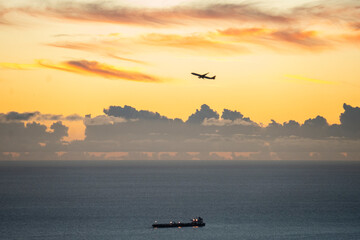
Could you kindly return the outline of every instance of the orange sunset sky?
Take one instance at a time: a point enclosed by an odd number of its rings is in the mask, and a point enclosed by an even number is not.
[[[154,111],[172,118],[178,117],[184,120],[202,104],[207,104],[220,113],[225,108],[240,111],[254,121],[267,125],[272,118],[279,122],[294,120],[300,122],[318,115],[325,117],[329,123],[338,123],[343,103],[360,106],[360,9],[355,6],[357,1],[306,1],[302,0],[242,1],[163,1],[159,0],[145,1],[91,1],[87,0],[61,1],[43,1],[15,0],[0,2],[0,112],[27,112],[38,111],[45,114],[80,115],[90,114],[94,116],[102,114],[103,109],[111,105],[129,105],[139,109]],[[205,73],[210,71],[210,76],[216,75],[216,81],[197,79],[191,72]],[[80,137],[84,128],[80,123],[72,123],[71,135]]]

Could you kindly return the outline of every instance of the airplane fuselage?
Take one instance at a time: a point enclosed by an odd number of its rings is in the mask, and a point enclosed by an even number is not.
[[[192,72],[191,74],[196,76],[200,79],[209,79],[214,80],[216,76],[211,77],[207,77],[207,74],[209,73],[203,74],[194,73]]]

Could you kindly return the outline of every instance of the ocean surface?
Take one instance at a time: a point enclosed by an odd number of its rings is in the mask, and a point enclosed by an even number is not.
[[[0,240],[42,239],[47,240],[80,239],[93,240],[154,239],[158,240],[181,239],[246,239],[266,240],[279,239],[284,240],[301,239],[334,240],[360,239],[360,162],[261,161],[66,161],[40,162],[0,162]],[[151,229],[152,222],[187,221],[196,216],[202,216],[207,225],[202,228]]]

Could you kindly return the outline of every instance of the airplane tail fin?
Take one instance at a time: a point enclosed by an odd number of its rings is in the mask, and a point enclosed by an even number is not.
[[[216,75],[211,78],[215,80],[216,76]]]

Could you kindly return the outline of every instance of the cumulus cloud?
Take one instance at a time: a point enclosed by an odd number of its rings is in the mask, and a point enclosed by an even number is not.
[[[284,136],[296,136],[317,139],[332,138],[330,137],[337,138],[337,137],[344,138],[360,138],[360,108],[344,104],[343,107],[344,111],[340,116],[340,120],[341,124],[336,124],[330,125],[324,117],[320,116],[313,118],[308,119],[302,124],[299,123],[293,120],[291,120],[282,124],[277,122],[273,120],[265,129],[266,134],[273,137]]]
[[[31,119],[40,114],[39,112],[28,112],[20,113],[13,111],[5,114],[4,113],[0,113],[0,121],[26,121]]]
[[[223,119],[229,120],[233,121],[237,119],[243,119],[243,114],[241,114],[241,113],[237,111],[233,111],[226,109],[224,109],[221,117]]]
[[[247,126],[257,126],[257,124],[253,122],[244,120],[240,118],[232,120],[226,119],[221,119],[209,118],[211,119],[205,118],[203,122],[202,121],[202,125],[207,126],[232,126],[236,125]]]
[[[299,123],[293,120],[291,120],[282,124],[277,122],[273,120],[265,129],[268,136],[274,137],[285,136],[295,136],[311,138],[322,138],[334,136],[332,132],[329,124],[328,124],[326,119],[320,116],[315,117],[317,118],[312,118],[308,119],[302,124]]]
[[[233,121],[229,120],[225,120],[212,118],[208,119],[209,118],[205,118],[202,123],[202,125],[207,126],[220,126],[231,125]]]
[[[124,107],[118,106],[111,106],[107,109],[102,110],[106,115],[111,116],[118,117],[126,119],[131,119],[150,120],[169,120],[166,116],[162,116],[157,112],[153,112],[145,110],[138,110],[130,106],[126,105]]]
[[[12,112],[4,113],[0,113],[0,122],[22,121],[74,121],[79,121],[83,119],[84,118],[77,114],[74,114],[66,116],[54,114],[43,114],[37,111],[35,112],[27,112],[19,113],[21,112],[10,111]]]
[[[234,121],[239,120],[246,121],[244,122],[254,123],[248,117],[244,117],[241,113],[235,110],[235,111],[230,110],[228,109],[224,109],[221,117],[222,119],[226,119]]]
[[[71,121],[78,121],[83,119],[83,117],[77,114],[71,114],[73,115],[69,115],[64,118],[64,120]]]
[[[46,126],[42,124],[34,122],[28,123],[26,124],[22,122],[0,122],[0,152],[27,152],[40,151],[45,149],[47,145],[51,145],[52,147],[61,149],[61,142],[63,137],[67,136],[68,127],[65,126],[60,122],[53,123],[48,131]]]
[[[343,107],[345,111],[340,115],[341,129],[344,131],[346,135],[354,136],[360,136],[360,108],[358,107],[353,107],[344,103]]]
[[[59,121],[54,123],[53,123],[50,128],[52,131],[51,135],[54,141],[59,141],[64,137],[68,136],[68,127],[62,124],[63,123]]]
[[[203,104],[200,109],[199,111],[197,108],[196,112],[189,116],[187,123],[195,124],[199,124],[203,123],[205,119],[219,119],[219,114],[215,111],[211,109],[208,105],[204,104]]]
[[[48,130],[42,123],[18,121],[8,121],[0,122],[0,149],[3,153],[0,158],[7,159],[17,156],[24,159],[36,156],[35,152],[65,152],[63,159],[82,156],[87,159],[165,159],[177,159],[181,157],[188,159],[307,159],[323,159],[330,157],[336,159],[354,159],[359,156],[360,143],[359,124],[360,108],[344,104],[344,111],[340,116],[341,123],[330,125],[324,117],[318,116],[307,119],[303,124],[292,120],[280,124],[274,120],[265,128],[243,116],[240,112],[224,109],[221,119],[218,113],[205,104],[192,114],[186,122],[179,120],[170,119],[155,112],[144,110],[138,110],[130,106],[114,106],[104,109],[105,114],[92,118],[90,114],[84,118],[86,139],[69,142],[62,141],[68,135],[68,128],[60,122],[54,122]],[[24,154],[20,152],[34,152],[34,154]],[[112,152],[122,153],[116,154]]]
[[[84,123],[86,126],[93,125],[107,125],[117,123],[122,123],[128,121],[125,119],[120,117],[108,116],[104,115],[100,115],[93,118],[91,118],[91,116],[84,118]]]

